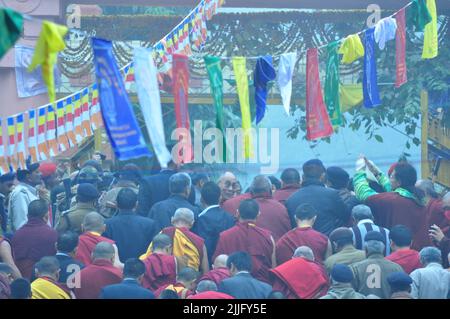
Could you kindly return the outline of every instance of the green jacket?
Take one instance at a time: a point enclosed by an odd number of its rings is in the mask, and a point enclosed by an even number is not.
[[[326,295],[320,298],[321,299],[366,299],[366,296],[355,291],[351,284],[349,283],[339,283],[335,282],[330,288]]]

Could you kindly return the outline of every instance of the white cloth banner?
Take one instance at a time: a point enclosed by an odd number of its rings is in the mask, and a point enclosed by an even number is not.
[[[280,58],[278,72],[278,76],[277,81],[279,86],[280,92],[282,98],[284,109],[289,116],[291,98],[292,92],[292,79],[295,66],[297,58],[297,52],[287,53],[281,55]]]
[[[157,70],[152,57],[151,51],[143,48],[134,48],[134,62],[135,80],[138,97],[140,105],[148,133],[150,137],[155,154],[162,168],[166,168],[172,157],[166,146],[162,114],[159,88],[157,78]]]

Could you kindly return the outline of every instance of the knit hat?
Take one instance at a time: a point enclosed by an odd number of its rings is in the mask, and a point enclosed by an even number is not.
[[[364,239],[365,242],[372,240],[382,242],[386,244],[384,236],[379,232],[377,231],[368,231]]]
[[[334,281],[342,283],[348,283],[352,282],[353,278],[353,273],[349,266],[342,264],[335,264],[331,272],[331,276]]]

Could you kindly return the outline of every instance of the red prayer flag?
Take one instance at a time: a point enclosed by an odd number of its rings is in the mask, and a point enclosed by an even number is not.
[[[313,48],[307,50],[306,90],[306,108],[307,140],[313,140],[329,136],[333,134],[333,130],[325,104],[324,104],[321,86],[319,76],[318,49],[317,48]]]
[[[178,54],[173,54],[173,90],[175,110],[177,129],[185,128],[185,134],[179,138],[183,141],[182,155],[178,151],[178,163],[185,162],[183,163],[192,162],[193,153],[190,130],[190,124],[188,106],[188,85],[189,81],[188,58],[186,55]]]
[[[405,8],[403,8],[395,16],[397,24],[396,39],[396,82],[395,87],[398,88],[407,82],[407,77],[406,54],[406,27],[405,12]]]

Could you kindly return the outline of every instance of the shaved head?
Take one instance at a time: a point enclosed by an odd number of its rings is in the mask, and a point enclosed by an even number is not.
[[[196,291],[198,293],[209,291],[218,291],[218,287],[217,287],[216,283],[210,280],[203,280],[199,282],[197,286]]]
[[[307,246],[299,246],[295,251],[293,257],[294,258],[302,257],[311,261],[314,261],[314,256],[313,252],[311,248]]]
[[[92,231],[96,232],[103,233],[105,225],[105,221],[103,216],[96,212],[91,212],[86,215],[83,221],[83,227],[84,231]]]
[[[226,267],[228,256],[229,255],[221,254],[223,255],[218,255],[214,261],[214,265],[213,263],[215,269],[222,267]]]
[[[114,257],[115,253],[114,247],[111,243],[105,242],[101,242],[96,245],[94,250],[93,253],[93,259],[111,259]]]
[[[172,240],[168,235],[164,234],[157,234],[153,239],[152,243],[152,247],[153,251],[158,250],[162,250],[166,248],[172,246]]]
[[[191,227],[193,224],[195,219],[194,218],[194,214],[191,209],[185,208],[180,208],[175,211],[173,218],[172,216],[172,223],[174,226],[177,225],[182,225]]]
[[[251,193],[254,194],[271,193],[272,188],[272,184],[269,178],[263,175],[259,175],[254,178],[252,183],[251,186]]]

